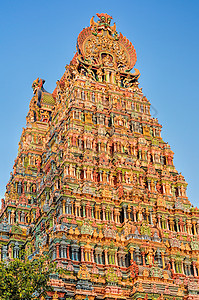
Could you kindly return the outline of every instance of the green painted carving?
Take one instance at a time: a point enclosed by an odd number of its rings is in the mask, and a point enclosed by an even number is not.
[[[93,230],[92,226],[85,222],[81,227],[81,234],[85,234],[92,235],[94,230]]]
[[[143,222],[140,228],[140,231],[141,235],[146,235],[151,236],[151,231],[150,227],[145,223],[147,222]]]
[[[199,250],[199,242],[194,240],[192,240],[190,244],[191,244],[191,249],[194,250]]]
[[[113,268],[109,268],[106,272],[106,281],[112,283],[110,282],[114,283],[113,282],[117,283],[118,281],[118,275],[117,277],[116,273]]]
[[[13,225],[11,231],[12,234],[22,234],[23,233],[22,230],[19,225]]]
[[[151,267],[150,271],[150,275],[151,277],[155,277],[162,278],[163,276],[162,271],[163,270],[155,266],[154,266],[152,267]]]

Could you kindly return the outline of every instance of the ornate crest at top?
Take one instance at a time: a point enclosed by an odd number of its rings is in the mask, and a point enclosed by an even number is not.
[[[114,34],[116,39],[117,37],[116,27],[115,22],[113,26],[110,26],[111,21],[112,17],[105,13],[106,14],[102,13],[101,14],[97,13],[96,15],[97,15],[99,19],[97,23],[95,22],[94,21],[94,16],[92,17],[90,21],[90,25],[95,32],[92,33],[95,35],[97,35],[101,30],[105,30],[109,31],[109,33],[113,36]]]
[[[116,30],[116,25],[110,26],[112,17],[107,14],[101,13],[103,14],[96,14],[99,18],[98,22],[94,22],[94,17],[91,18],[90,22],[90,26],[82,30],[78,37],[77,44],[78,56],[77,58],[80,63],[86,64],[96,68],[96,72],[98,73],[98,79],[102,76],[101,72],[101,68],[106,69],[117,72],[126,72],[131,70],[134,66],[136,62],[136,52],[131,42],[125,37],[120,33],[119,36]]]

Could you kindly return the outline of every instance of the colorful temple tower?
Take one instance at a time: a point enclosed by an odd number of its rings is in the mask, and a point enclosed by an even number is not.
[[[2,201],[0,230],[1,260],[17,258],[21,249],[26,248],[29,260],[45,252],[65,270],[65,274],[52,276],[50,283],[54,289],[46,299],[111,300],[171,299],[182,300],[199,299],[199,210],[191,206],[186,195],[187,184],[182,175],[178,173],[173,164],[173,153],[169,145],[161,139],[161,125],[150,114],[150,103],[143,94],[138,81],[140,74],[136,68],[131,72],[136,62],[136,53],[132,44],[121,34],[117,33],[115,24],[111,26],[111,17],[106,14],[97,14],[99,21],[90,20],[90,26],[82,30],[77,39],[77,51],[70,64],[66,66],[66,70],[53,93],[49,93],[43,88],[44,80],[38,78],[32,85],[34,93],[26,120],[27,124],[21,135],[18,154],[6,190],[5,197]]]

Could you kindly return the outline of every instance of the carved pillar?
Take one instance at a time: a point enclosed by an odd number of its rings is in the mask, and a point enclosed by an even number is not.
[[[113,209],[111,206],[111,221],[114,222],[114,218]]]
[[[62,204],[62,210],[64,215],[66,213],[65,208],[65,204],[66,202],[64,198]]]
[[[161,266],[161,253],[159,249],[158,248],[156,254],[159,267]]]
[[[182,273],[181,262],[179,261],[178,263],[179,273]]]
[[[90,263],[91,259],[91,250],[89,250],[88,253],[88,260]]]
[[[197,235],[196,228],[196,221],[192,221],[194,233],[194,235]]]
[[[92,248],[91,250],[91,262],[95,263],[93,262],[95,262],[94,259],[94,253]]]
[[[188,234],[192,234],[191,229],[191,221],[189,220],[187,220],[187,230]]]
[[[78,216],[77,209],[77,204],[75,202],[75,216],[77,217]]]
[[[88,217],[91,218],[91,206],[89,204],[88,209]]]
[[[115,223],[117,223],[117,213],[118,213],[116,208],[115,210],[114,208],[114,213]]]
[[[82,206],[83,212],[83,217],[85,218],[86,217],[85,210],[85,204],[83,202]]]
[[[74,215],[74,210],[73,201],[71,201],[70,208],[70,214]]]
[[[128,206],[124,205],[123,204],[124,216],[124,220],[128,219],[127,218],[127,214],[126,207]]]
[[[13,210],[11,213],[11,224],[14,224],[14,219],[15,215]]]
[[[186,261],[184,264],[184,269],[185,275],[188,275],[188,267]]]
[[[84,253],[85,261],[89,261],[88,253],[87,249],[84,249]]]
[[[109,264],[112,264],[112,257],[110,252],[108,255],[108,258]]]
[[[67,259],[70,259],[69,250],[69,244],[67,247]]]
[[[96,264],[99,264],[99,254],[97,253],[95,253],[95,260]]]
[[[145,252],[143,250],[141,253],[143,262],[143,266],[146,266],[145,261]]]
[[[131,219],[131,208],[129,204],[127,211],[128,217],[129,222]]]
[[[105,214],[105,207],[102,207],[102,208],[103,221],[107,220],[106,219]]]
[[[2,244],[1,251],[1,256],[2,260],[5,260],[7,256],[7,246],[3,245]],[[19,256],[16,256],[16,252],[14,252],[14,258],[17,258]]]
[[[8,224],[10,224],[11,220],[11,211],[9,209],[8,214]]]
[[[157,216],[158,220],[158,227],[161,228],[161,224],[160,220],[161,216],[159,215]]]
[[[86,217],[89,218],[88,207],[88,205],[85,206]]]
[[[56,258],[60,258],[59,251],[59,246],[60,246],[57,242],[56,247]]]
[[[130,261],[131,263],[134,259],[133,258],[134,248],[130,248],[130,254],[131,256]]]
[[[194,277],[197,277],[196,262],[194,260],[192,263],[193,265]]]
[[[112,264],[115,265],[115,256],[113,252],[111,255]]]
[[[179,226],[178,221],[180,220],[176,219],[176,224],[177,232],[179,232]]]
[[[94,218],[94,206],[92,204],[91,209],[91,218]]]
[[[165,263],[164,252],[162,250],[161,254],[162,260],[162,266],[164,270],[165,267]]]
[[[115,265],[118,266],[117,251],[116,250],[115,255]]]
[[[63,249],[63,257],[66,258],[67,258],[67,254],[66,247],[64,244]]]
[[[133,209],[134,222],[137,222],[136,217],[136,208],[134,206]]]
[[[84,248],[85,247],[81,246],[81,262],[85,261],[84,260]]]
[[[135,259],[137,264],[140,265],[141,261],[140,260],[140,252],[139,247],[136,247],[135,252]]]
[[[169,220],[170,226],[170,230],[173,231],[174,231],[174,225],[173,218],[171,216]]]
[[[16,242],[14,247],[13,250],[14,258],[18,258],[19,256],[19,246],[18,242]],[[7,250],[6,251],[6,257],[7,255]],[[4,248],[6,249],[8,248]]]
[[[14,253],[13,254],[14,250],[13,252],[14,245],[12,243],[11,247],[11,251],[12,249],[11,254],[11,259],[15,258],[13,257]]]
[[[176,273],[175,268],[175,266],[174,259],[171,259],[172,268],[174,272],[175,273]]]
[[[106,219],[105,217],[106,221],[108,221],[109,217],[108,219],[108,210],[106,209],[105,213]]]
[[[74,260],[75,260],[75,252],[73,246],[71,246],[71,259]]]
[[[98,207],[96,205],[95,210],[95,218],[97,221],[98,217]]]
[[[105,265],[108,265],[108,260],[107,249],[104,250],[105,256]]]
[[[21,222],[20,215],[21,215],[21,211],[18,211],[17,214],[18,218],[18,222]]]
[[[181,261],[181,270],[184,275],[185,273],[184,272],[184,268],[183,261]]]
[[[60,257],[63,258],[64,257],[63,250],[63,245],[61,245],[60,248]]]
[[[66,206],[66,214],[69,214],[69,205],[67,201]]]
[[[178,266],[178,262],[175,262],[176,273],[180,273],[179,270]]]
[[[102,182],[102,171],[99,171],[99,174],[100,182]]]

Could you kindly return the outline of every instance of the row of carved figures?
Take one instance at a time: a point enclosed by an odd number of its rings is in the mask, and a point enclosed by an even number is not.
[[[84,166],[76,164],[66,164],[64,167],[63,176],[64,182],[73,179],[92,182],[99,183],[107,184],[112,187],[116,187],[120,184],[128,185],[130,186],[135,185],[139,185],[139,187],[143,189],[147,188],[149,192],[154,193],[159,193],[170,196],[179,197],[186,197],[186,184],[175,182],[171,183],[168,179],[161,182],[159,177],[151,179],[151,175],[146,175],[140,172],[138,174],[130,170],[128,171],[123,171],[117,170],[117,172],[109,170],[100,170],[100,165],[97,169],[92,166]]]
[[[59,242],[61,243],[52,244],[50,248],[49,248],[51,256],[53,260],[58,260],[63,259],[69,261],[71,260],[75,262],[79,261],[88,263],[95,263],[98,265],[106,265],[119,266],[125,268],[129,267],[134,261],[137,265],[144,266],[156,266],[160,268],[167,269],[171,269],[174,273],[183,274],[189,276],[193,276],[197,277],[199,273],[199,265],[198,261],[193,261],[187,258],[169,258],[169,255],[166,255],[158,249],[154,249],[150,248],[144,250],[138,247],[132,249],[128,252],[124,251],[123,247],[118,248],[114,248],[104,249],[98,245],[94,248],[87,244],[83,246],[80,246],[75,243],[71,242],[71,245],[63,241]]]
[[[85,203],[78,202],[69,200],[63,200],[57,211],[57,217],[60,219],[65,216],[74,216],[80,219],[85,218],[90,219],[90,220],[94,219],[98,221],[116,223],[122,223],[128,220],[137,223],[146,222],[146,224],[155,225],[160,229],[173,231],[174,232],[178,232],[187,233],[191,235],[195,235],[199,234],[199,221],[197,218],[189,219],[184,219],[176,215],[161,215],[155,212],[150,208],[146,208],[139,206],[131,206],[123,205],[123,207],[111,207],[104,205],[95,205],[89,202]]]
[[[146,124],[146,122],[144,122],[133,120],[128,121],[127,119],[120,117],[115,117],[115,118],[104,115],[106,114],[102,114],[96,113],[97,114],[84,113],[80,111],[78,113],[74,111],[73,112],[73,116],[74,116],[71,120],[71,122],[76,120],[77,125],[84,125],[84,121],[86,123],[91,123],[97,125],[95,128],[96,128],[100,125],[102,125],[108,127],[123,128],[129,131],[129,133],[136,133],[154,137],[161,137],[161,131],[160,126],[157,126],[157,124]],[[82,121],[77,123],[77,121],[81,120]]]
[[[135,145],[135,141],[132,143],[125,141],[120,141],[114,142],[110,141],[104,142],[106,141],[100,141],[96,138],[94,139],[88,136],[80,136],[74,133],[72,137],[68,137],[67,140],[66,146],[71,148],[72,151],[79,150],[83,151],[87,150],[91,150],[95,153],[105,153],[111,156],[115,154],[127,154],[136,158],[140,160],[147,161],[150,163],[157,163],[157,164],[173,166],[173,159],[172,155],[160,153],[160,151],[156,152],[154,150],[150,150],[147,146],[143,147],[140,145]]]
[[[114,104],[112,105],[118,104],[120,105],[122,109],[127,110],[134,111],[149,115],[150,113],[150,104],[145,102],[145,98],[146,99],[143,95],[138,96],[138,94],[134,93],[131,94],[131,99],[127,99],[118,94],[112,94],[111,98],[109,95],[98,92],[76,89],[73,94],[72,97],[73,101],[77,100],[90,101],[94,103],[101,103],[106,106],[110,103]]]
[[[179,185],[180,184],[175,182],[172,184],[165,182],[160,183],[158,179],[144,178],[144,175],[142,173],[138,175],[131,171],[120,171],[119,169],[116,176],[115,172],[99,170],[95,170],[95,168],[79,166],[77,164],[73,164],[67,165],[67,163],[64,167],[64,180],[75,178],[78,180],[89,181],[99,183],[106,183],[114,187],[119,183],[129,185],[135,184],[133,185],[139,184],[139,186],[143,188],[147,188],[149,192],[155,193],[159,193],[179,197],[186,197],[186,188],[183,184]],[[13,191],[19,195],[23,193],[36,193],[36,183],[31,184],[26,182],[24,183],[20,181],[15,183],[15,187]],[[56,188],[58,188],[59,184],[57,184]]]
[[[191,219],[179,217],[178,215],[169,215],[165,214],[161,215],[158,213],[154,212],[151,208],[138,206],[123,205],[122,207],[117,207],[102,205],[98,205],[93,203],[87,202],[82,203],[78,201],[72,201],[70,199],[66,200],[62,200],[62,203],[58,206],[56,219],[54,215],[54,224],[57,218],[61,219],[62,218],[67,216],[69,217],[74,216],[79,219],[86,218],[91,220],[94,219],[101,222],[112,223],[120,224],[128,220],[137,223],[145,222],[148,224],[157,226],[157,228],[174,232],[178,232],[185,233],[191,235],[195,235],[199,234],[199,220],[196,218]],[[8,224],[13,224],[17,223],[25,224],[29,224],[33,222],[34,218],[40,216],[39,209],[37,209],[36,212],[31,212],[24,210],[18,210],[16,211],[12,209],[7,211],[8,219]],[[46,205],[45,202],[40,203],[42,206]]]
[[[188,276],[192,276],[197,277],[199,274],[199,265],[198,261],[191,260],[186,257],[176,258],[170,257],[163,252],[158,249],[147,248],[145,249],[141,247],[131,248],[129,252],[124,251],[123,247],[114,247],[103,249],[99,244],[94,248],[87,243],[87,244],[83,246],[79,246],[76,242],[72,241],[70,245],[64,238],[60,243],[52,244],[49,249],[49,252],[53,260],[57,260],[63,259],[67,261],[71,260],[75,262],[82,261],[80,262],[95,263],[98,265],[106,265],[119,266],[125,268],[130,266],[134,261],[137,265],[144,266],[156,266],[162,268],[171,269],[174,273],[183,274]],[[0,250],[0,254],[1,260],[11,259],[19,257],[20,251],[19,243],[15,242],[14,244],[7,246],[3,245]]]

